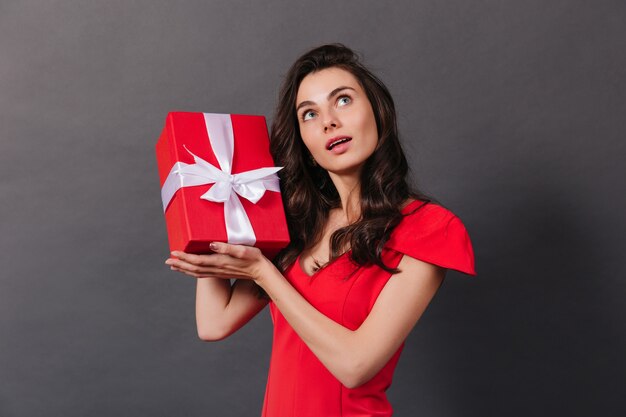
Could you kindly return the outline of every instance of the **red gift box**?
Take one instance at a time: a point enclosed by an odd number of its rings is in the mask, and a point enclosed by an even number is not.
[[[276,172],[281,168],[275,167],[269,151],[269,140],[264,116],[211,114],[207,113],[174,112],[168,114],[163,131],[156,145],[156,151],[170,250],[182,250],[189,253],[210,253],[209,243],[215,241],[253,245],[259,248],[270,259],[289,243],[289,236]]]

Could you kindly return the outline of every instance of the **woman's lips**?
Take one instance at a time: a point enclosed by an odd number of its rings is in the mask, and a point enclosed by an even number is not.
[[[329,145],[328,148],[329,151],[334,154],[341,154],[345,152],[350,148],[351,144],[351,139],[353,138],[348,137],[344,137],[342,138],[333,140]]]
[[[346,136],[340,136],[338,137],[332,138],[328,141],[326,145],[326,149],[331,151],[335,148],[348,142],[353,138]]]

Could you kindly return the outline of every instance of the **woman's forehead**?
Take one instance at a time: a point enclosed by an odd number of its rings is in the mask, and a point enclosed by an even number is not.
[[[329,93],[341,86],[349,87],[357,91],[362,90],[360,84],[354,75],[348,71],[344,69],[336,67],[331,67],[311,73],[304,77],[299,86],[297,94],[296,105],[303,101],[310,101],[317,102],[324,101]]]

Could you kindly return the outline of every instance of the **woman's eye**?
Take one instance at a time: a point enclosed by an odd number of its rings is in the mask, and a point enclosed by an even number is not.
[[[338,99],[338,104],[341,106],[348,104],[351,102],[351,98],[348,96],[343,96]]]
[[[305,111],[302,116],[302,118],[304,121],[312,119],[315,115],[316,114],[312,111]]]

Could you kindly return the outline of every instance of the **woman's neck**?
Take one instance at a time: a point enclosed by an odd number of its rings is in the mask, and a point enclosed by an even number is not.
[[[343,213],[344,218],[348,224],[356,222],[359,218],[361,214],[361,206],[360,202],[361,196],[360,181],[360,177],[358,174],[348,175],[340,175],[329,172],[329,175],[340,197],[341,205],[339,208]]]

